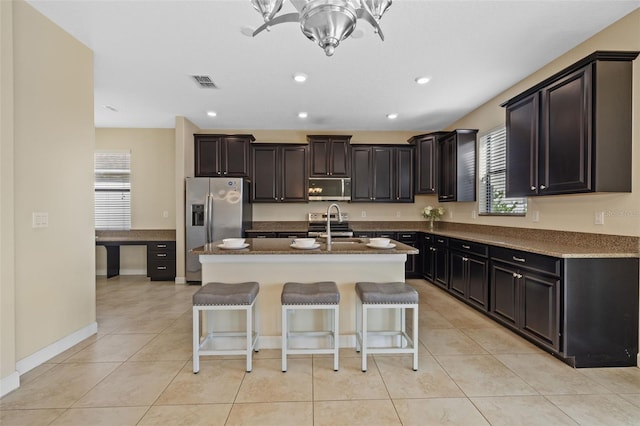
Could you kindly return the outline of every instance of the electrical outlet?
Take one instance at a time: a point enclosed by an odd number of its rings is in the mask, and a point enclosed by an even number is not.
[[[595,213],[595,224],[598,225],[604,225],[604,212],[602,211],[598,211],[596,212]]]
[[[48,213],[44,212],[33,212],[32,215],[32,228],[44,228],[48,227]]]
[[[532,221],[535,222],[539,222],[540,219],[539,214],[539,210],[538,212],[537,210],[532,212]]]
[[[476,210],[472,210],[471,214],[471,218],[474,219],[476,219],[477,218],[477,214]]]
[[[362,218],[366,218],[366,211],[362,210],[364,211],[361,211],[361,216]]]
[[[169,212],[167,211],[163,211],[162,216],[164,218],[168,218],[169,216]]]
[[[399,217],[397,218],[401,217],[401,212],[399,211],[396,212],[396,217]]]

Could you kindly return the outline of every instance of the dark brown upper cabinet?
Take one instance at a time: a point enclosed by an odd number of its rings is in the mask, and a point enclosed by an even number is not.
[[[440,202],[468,202],[476,200],[476,143],[477,129],[458,129],[441,137],[438,142],[438,179],[437,184],[438,198]]]
[[[252,174],[253,178],[252,189],[252,202],[308,202],[307,145],[293,144],[252,144]]]
[[[432,133],[414,136],[407,141],[415,147],[415,194],[433,194],[437,193],[437,158],[438,138],[446,134],[446,132],[436,132]]]
[[[350,177],[351,156],[350,153],[350,142],[351,136],[340,136],[308,135],[307,139],[309,143],[310,157],[309,177]]]
[[[230,135],[208,134],[194,134],[195,177],[245,177],[249,176],[250,157],[250,144],[256,139],[251,135]]]
[[[507,153],[506,170],[506,195],[511,197],[596,192],[631,192],[632,143],[632,62],[640,52],[621,52],[597,51],[506,102],[502,106],[506,107]]]
[[[413,181],[413,146],[382,145],[352,145],[352,202],[414,202]]]

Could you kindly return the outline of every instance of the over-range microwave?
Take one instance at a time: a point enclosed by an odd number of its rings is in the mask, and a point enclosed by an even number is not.
[[[351,198],[351,178],[309,178],[309,182],[308,197],[309,201],[349,201]]]

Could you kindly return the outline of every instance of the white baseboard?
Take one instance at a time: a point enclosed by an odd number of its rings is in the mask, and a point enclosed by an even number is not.
[[[20,387],[20,378],[19,380],[20,375],[16,370],[8,376],[0,379],[0,398],[5,396],[7,394],[16,389]]]
[[[178,284],[187,284],[186,277],[176,277],[175,279],[175,283]]]
[[[51,359],[85,339],[97,333],[97,322],[94,322],[89,325],[57,341],[27,357],[16,362],[16,370],[21,375]]]

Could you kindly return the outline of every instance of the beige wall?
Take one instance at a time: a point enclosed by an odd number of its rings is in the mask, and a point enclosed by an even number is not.
[[[599,194],[535,197],[528,198],[528,215],[524,218],[479,217],[475,220],[471,218],[472,211],[477,208],[476,203],[452,203],[450,208],[453,212],[455,221],[459,222],[574,231],[619,235],[640,236],[640,59],[635,59],[633,66],[633,193]],[[505,113],[500,104],[544,79],[597,50],[619,50],[640,51],[640,8],[557,59],[453,124],[449,128],[478,128],[481,134],[504,123]],[[605,225],[594,225],[594,216],[596,211],[605,211]],[[535,223],[531,220],[533,211],[539,211],[540,222]]]
[[[14,219],[14,171],[13,162],[14,158],[13,89],[13,37],[12,2],[0,2],[0,379],[3,385],[1,395],[5,393],[5,388],[10,389],[16,387],[18,379],[15,367],[15,324],[15,244],[13,227]]]
[[[13,304],[15,311],[14,342],[10,333],[2,333],[2,379],[24,359],[70,335],[95,324],[95,301],[93,209],[93,160],[94,140],[93,117],[93,53],[21,0],[12,2],[2,2],[2,175],[2,302],[3,306],[12,302],[4,299],[15,289]],[[32,212],[48,212],[49,225],[45,228],[32,228]],[[13,103],[7,102],[4,90],[13,84]],[[5,173],[10,172],[11,150],[13,150],[13,179],[5,180]],[[6,61],[13,62],[12,81],[6,82],[8,66]],[[5,36],[13,37],[13,51],[5,49]],[[14,255],[15,276],[5,267],[12,259]],[[7,247],[7,241],[11,241],[10,229],[14,232],[13,247]],[[6,124],[13,128],[13,135],[4,129]]]
[[[176,218],[175,167],[175,131],[171,129],[146,129],[142,128],[128,129],[99,128],[95,130],[96,136],[96,150],[129,150],[131,154],[131,229],[175,229]],[[144,274],[146,270],[146,248],[142,246],[123,246],[121,250],[121,273],[126,274]],[[96,262],[96,273],[106,275],[106,249],[100,246],[95,248]]]

